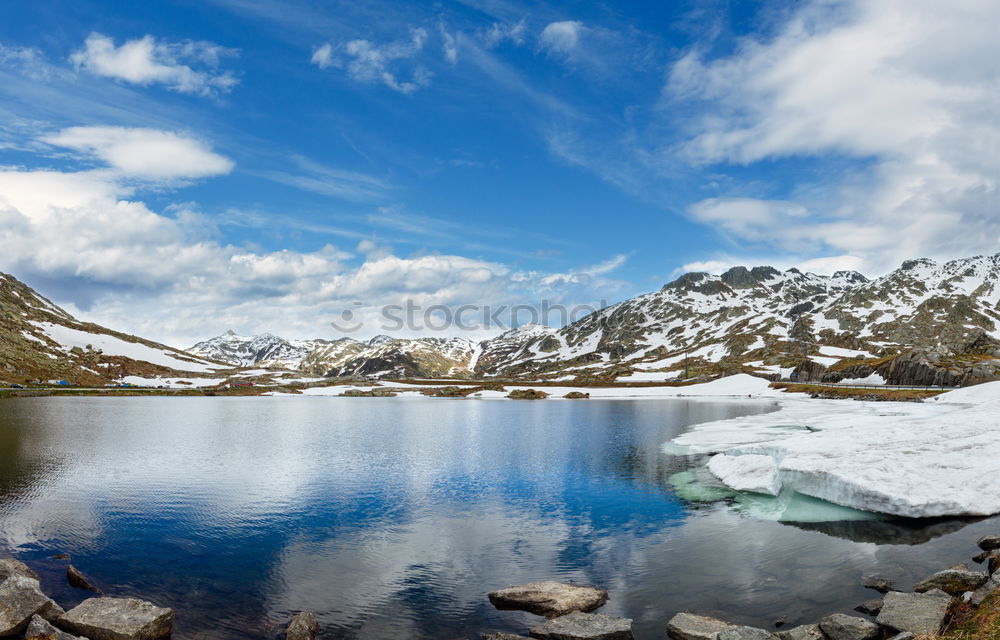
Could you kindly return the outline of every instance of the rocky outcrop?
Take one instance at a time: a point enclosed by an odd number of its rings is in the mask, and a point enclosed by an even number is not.
[[[16,575],[36,580],[39,580],[38,575],[26,565],[22,562],[14,558],[6,557],[8,558],[0,558],[0,582],[10,577]]]
[[[512,399],[519,399],[534,400],[547,398],[548,394],[545,392],[533,389],[517,389],[510,392],[506,397]]]
[[[521,585],[512,586],[489,593],[488,598],[497,609],[520,610],[548,617],[562,616],[575,611],[591,612],[605,604],[608,598],[607,591],[595,587],[575,585],[553,581],[543,581]]]
[[[78,636],[67,633],[58,629],[39,615],[32,617],[25,632],[25,638],[44,638],[47,640],[87,640]]]
[[[964,352],[955,352],[946,347],[940,345],[929,349],[914,350],[904,353],[879,367],[877,371],[889,384],[898,385],[929,386],[968,386],[1000,379],[1000,359]]]
[[[774,634],[781,640],[824,640],[824,636],[818,624],[809,624],[796,627],[786,631],[781,631]]]
[[[714,640],[719,633],[734,626],[728,622],[714,618],[686,612],[682,612],[675,615],[667,624],[666,631],[668,637],[674,640]],[[805,639],[795,639],[789,638],[789,640],[807,640]]]
[[[988,535],[979,539],[977,543],[980,549],[987,551],[997,550],[1000,549],[1000,535]]]
[[[41,590],[37,580],[21,575],[13,575],[0,583],[0,636],[12,635],[21,631],[27,627],[31,618],[45,609],[52,602]]]
[[[903,632],[908,632],[918,635],[937,635],[942,629],[948,614],[948,610],[952,600],[950,596],[938,590],[933,590],[923,594],[913,593],[891,592],[886,595],[883,607],[877,618],[878,624]]]
[[[817,362],[809,360],[805,360],[792,370],[791,379],[797,382],[818,382],[823,380],[827,367]]]
[[[318,621],[313,613],[309,612],[300,612],[293,617],[286,629],[285,636],[285,640],[314,640],[320,628]]]
[[[86,600],[57,619],[56,623],[59,627],[84,636],[92,640],[157,640],[171,636],[174,614],[171,609],[158,607],[149,602],[133,598],[123,598],[101,597]]]
[[[959,596],[968,591],[974,591],[985,584],[989,576],[984,572],[976,572],[960,569],[948,569],[936,573],[921,581],[914,586],[914,591],[920,593],[928,592],[933,589],[938,589],[953,596]]]
[[[734,626],[719,633],[716,640],[776,640],[776,636],[765,630],[754,627],[746,626]]]
[[[541,640],[633,640],[631,619],[617,617],[601,614],[585,613],[577,611],[566,615],[551,619],[531,629],[530,633],[531,637]]]
[[[819,627],[828,640],[874,640],[879,634],[879,629],[877,625],[865,619],[844,614],[834,614],[825,618],[819,622]]]
[[[975,590],[969,598],[969,603],[973,606],[979,606],[988,598],[1000,592],[1000,574],[993,574],[984,585]]]

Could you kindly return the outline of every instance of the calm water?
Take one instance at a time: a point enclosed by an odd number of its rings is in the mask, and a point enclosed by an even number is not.
[[[608,587],[612,599],[601,611],[635,618],[637,638],[661,638],[666,620],[681,609],[713,613],[748,624],[765,625],[785,614],[793,625],[850,608],[874,594],[856,586],[863,572],[885,571],[904,583],[972,556],[978,535],[1000,530],[999,521],[859,521],[782,523],[754,517],[745,502],[689,502],[678,496],[670,480],[696,461],[664,454],[660,446],[693,423],[773,409],[767,402],[660,400],[505,402],[501,401],[301,398],[39,398],[0,401],[0,544],[41,572],[44,588],[66,607],[86,597],[64,584],[65,563],[48,557],[65,552],[110,595],[137,595],[178,610],[175,638],[274,638],[292,613],[305,608],[318,613],[327,638],[475,638],[484,630],[524,632],[540,619],[525,613],[494,611],[484,595],[493,588],[549,577]]]

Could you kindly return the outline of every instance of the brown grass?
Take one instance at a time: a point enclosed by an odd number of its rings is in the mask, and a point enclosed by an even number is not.
[[[955,607],[952,620],[945,632],[937,638],[941,640],[1000,640],[1000,594],[995,594],[983,602],[979,607],[974,609],[965,604],[960,604]]]
[[[814,394],[826,397],[852,399],[880,399],[900,401],[920,400],[938,395],[944,390],[883,389],[871,388],[844,388],[828,386],[793,383],[785,383],[772,383],[770,387],[784,390],[788,392]]]

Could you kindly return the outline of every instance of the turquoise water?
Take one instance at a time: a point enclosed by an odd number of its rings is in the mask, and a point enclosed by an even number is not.
[[[0,544],[37,569],[49,594],[68,607],[88,595],[65,585],[65,563],[49,556],[65,552],[110,595],[137,595],[177,609],[176,638],[274,638],[291,615],[302,608],[318,613],[326,638],[476,638],[481,631],[504,630],[523,633],[540,619],[527,613],[495,611],[485,597],[491,589],[540,578],[603,585],[612,595],[603,612],[635,618],[636,638],[661,638],[666,620],[680,609],[695,610],[765,627],[781,615],[794,624],[850,608],[874,594],[857,586],[862,572],[883,571],[905,583],[972,556],[977,535],[1000,528],[995,521],[876,521],[856,512],[817,519],[815,505],[794,503],[807,522],[776,522],[773,501],[710,491],[695,481],[700,460],[663,454],[662,445],[693,423],[773,410],[766,401],[649,400],[525,401],[306,398],[64,398],[8,399],[0,403]]]

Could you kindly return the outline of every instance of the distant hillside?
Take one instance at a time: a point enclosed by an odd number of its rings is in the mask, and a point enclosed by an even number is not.
[[[203,375],[231,367],[160,344],[118,332],[90,323],[81,322],[10,275],[0,274],[0,380],[15,382],[56,379],[86,385],[104,384],[129,376]]]
[[[792,269],[782,272],[768,266],[733,268],[718,276],[698,272],[685,274],[656,291],[613,305],[559,329],[530,325],[478,343],[460,338],[395,339],[383,336],[364,342],[352,340],[289,342],[273,336],[240,337],[230,334],[196,345],[190,352],[234,364],[287,366],[320,375],[511,377],[515,378],[661,380],[681,375],[718,375],[741,371],[775,377],[794,373],[802,380],[883,379],[903,383],[967,384],[997,378],[1000,367],[997,323],[1000,319],[1000,254],[937,263],[924,259],[911,260],[885,276],[871,280],[858,273],[845,271],[823,276]]]

